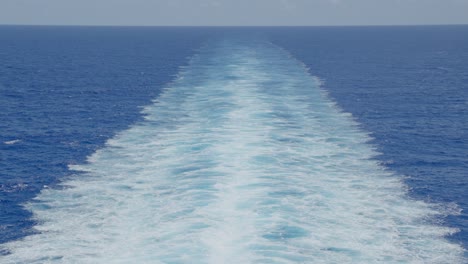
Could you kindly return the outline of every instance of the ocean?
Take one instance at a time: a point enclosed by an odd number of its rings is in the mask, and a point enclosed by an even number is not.
[[[0,26],[0,202],[0,263],[405,263],[466,263],[468,243],[468,111],[468,26],[319,27],[107,27]]]

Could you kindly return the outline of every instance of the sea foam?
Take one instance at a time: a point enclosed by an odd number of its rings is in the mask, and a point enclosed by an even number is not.
[[[6,263],[409,263],[463,263],[463,248],[449,242],[443,237],[456,231],[433,223],[441,212],[432,205],[408,198],[399,176],[388,171],[373,159],[377,154],[369,143],[370,137],[362,131],[350,114],[344,113],[332,102],[321,88],[319,80],[309,74],[302,64],[283,50],[267,42],[226,39],[211,43],[201,49],[188,66],[182,69],[179,76],[154,103],[144,109],[145,120],[122,132],[91,156],[87,164],[69,166],[80,173],[63,183],[68,188],[44,189],[38,197],[25,206],[34,213],[39,233],[6,245],[12,253],[2,259]]]

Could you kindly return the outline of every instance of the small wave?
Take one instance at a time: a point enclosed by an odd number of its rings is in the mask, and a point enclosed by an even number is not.
[[[11,145],[21,142],[21,140],[20,139],[16,139],[14,140],[6,141],[2,142],[7,145]]]

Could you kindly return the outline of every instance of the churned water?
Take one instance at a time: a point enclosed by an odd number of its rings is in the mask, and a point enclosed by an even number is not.
[[[403,176],[412,176],[424,181],[418,174],[408,175],[390,166],[378,151],[386,152],[385,144],[380,144],[378,130],[359,113],[367,111],[345,112],[353,109],[331,82],[331,97],[327,88],[315,74],[312,61],[307,56],[297,57],[301,50],[279,44],[278,34],[290,35],[291,29],[257,29],[262,36],[241,37],[242,30],[251,34],[254,29],[226,29],[232,35],[220,37],[221,29],[203,29],[210,32],[193,34],[189,39],[198,39],[198,45],[186,45],[184,51],[192,56],[187,65],[179,68],[177,75],[152,94],[153,102],[132,102],[128,105],[147,105],[142,109],[143,120],[136,115],[123,123],[117,115],[105,121],[111,124],[122,122],[120,126],[96,123],[94,129],[109,127],[106,136],[113,138],[90,143],[99,149],[75,155],[75,162],[62,161],[69,166],[47,186],[37,187],[37,197],[10,199],[10,204],[21,205],[33,215],[16,216],[23,221],[32,221],[33,229],[15,227],[21,231],[35,234],[5,243],[3,261],[7,263],[129,263],[463,263],[463,239],[452,239],[463,226],[445,222],[448,216],[460,220],[460,206],[466,202],[462,194],[460,200],[437,200],[444,194],[430,193],[432,199],[424,199],[413,191],[415,182],[406,180]],[[11,152],[29,139],[16,136],[4,141],[4,148]],[[27,189],[31,180],[19,173],[15,179]],[[121,92],[118,97],[124,105],[131,90]],[[92,124],[85,123],[71,128],[93,130]],[[5,187],[6,196],[21,191]],[[105,97],[97,102],[106,107]],[[356,93],[349,92],[349,97],[356,98]],[[13,214],[3,219],[16,219]],[[88,155],[87,162],[79,159]],[[182,57],[177,63],[184,64]]]

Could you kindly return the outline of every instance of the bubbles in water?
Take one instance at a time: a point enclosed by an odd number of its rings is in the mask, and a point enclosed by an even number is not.
[[[64,183],[72,188],[58,189],[44,189],[34,202],[27,205],[37,218],[39,234],[6,245],[12,254],[5,257],[5,263],[115,263],[433,263],[462,263],[463,248],[445,240],[444,236],[456,230],[431,224],[431,219],[440,213],[433,205],[408,199],[398,177],[387,171],[372,158],[377,154],[367,142],[370,138],[359,129],[351,115],[341,112],[320,87],[319,81],[308,74],[304,66],[284,51],[268,43],[226,40],[214,43],[202,49],[192,62],[152,105],[144,108],[145,120],[108,141],[107,146],[91,156],[88,164],[69,166],[73,170],[85,172]]]

